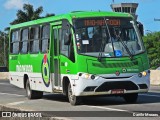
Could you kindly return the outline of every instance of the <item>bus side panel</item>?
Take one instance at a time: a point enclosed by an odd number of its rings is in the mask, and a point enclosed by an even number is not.
[[[22,75],[22,73],[18,71],[21,69],[21,68],[17,66],[17,65],[21,64],[19,62],[19,55],[10,55],[9,58],[9,77],[10,83],[18,87],[23,88],[24,88],[23,78],[22,78],[18,76]]]
[[[11,84],[16,86],[20,88],[24,88],[24,84],[22,80],[21,79],[20,77],[19,79],[19,75],[18,77],[17,72],[10,72],[9,75],[9,79]]]
[[[29,76],[30,82],[31,85],[33,90],[41,91],[52,92],[52,88],[50,72],[50,56],[48,52],[48,54],[46,53],[44,54],[36,54],[30,55],[30,63],[33,67],[33,71],[32,74],[31,72]]]

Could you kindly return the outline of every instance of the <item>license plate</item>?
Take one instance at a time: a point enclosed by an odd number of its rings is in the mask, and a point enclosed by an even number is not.
[[[124,93],[124,89],[113,89],[115,90],[111,90],[111,94],[123,94]]]

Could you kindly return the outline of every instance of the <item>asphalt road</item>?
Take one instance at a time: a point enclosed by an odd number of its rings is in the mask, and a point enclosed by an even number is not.
[[[150,90],[148,93],[144,94],[139,94],[138,100],[137,103],[133,104],[128,104],[120,97],[97,97],[85,98],[83,104],[81,105],[75,106],[71,106],[67,99],[63,95],[59,94],[53,94],[45,93],[45,94],[42,99],[34,100],[28,100],[26,96],[25,90],[23,89],[18,88],[10,84],[8,80],[0,80],[0,105],[6,106],[8,107],[15,108],[27,111],[49,111],[46,113],[50,116],[54,117],[55,113],[57,118],[70,119],[75,119],[79,120],[83,118],[84,119],[88,120],[89,119],[93,120],[98,118],[99,119],[104,119],[116,116],[119,120],[121,116],[123,120],[128,118],[127,117],[127,116],[132,117],[129,119],[133,119],[142,118],[145,113],[145,118],[146,119],[150,120],[150,117],[146,117],[147,116],[146,114],[153,115],[159,114],[159,117],[155,117],[154,119],[159,119],[160,115],[160,86],[151,86]],[[133,117],[130,116],[135,116]]]

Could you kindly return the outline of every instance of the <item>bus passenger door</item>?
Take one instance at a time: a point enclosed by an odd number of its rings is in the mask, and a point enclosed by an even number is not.
[[[53,40],[52,45],[53,46],[52,53],[52,59],[51,57],[52,61],[52,69],[54,69],[50,71],[53,71],[52,78],[52,84],[53,88],[52,86],[53,91],[58,90],[60,90],[61,84],[61,80],[60,73],[61,75],[60,70],[60,47],[61,31],[61,26],[53,26],[53,35],[52,33],[53,37],[52,35]]]

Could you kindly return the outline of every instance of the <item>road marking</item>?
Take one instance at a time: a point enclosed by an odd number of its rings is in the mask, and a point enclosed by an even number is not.
[[[141,94],[139,95],[145,96],[156,97],[160,97],[159,95],[151,95],[145,94]]]
[[[0,85],[10,85],[12,84],[6,83],[0,83]]]
[[[87,106],[90,107],[102,109],[113,111],[121,111],[128,112],[130,111],[120,109],[110,108],[106,107],[94,106]]]
[[[6,105],[16,105],[24,103],[26,101],[21,101],[17,102],[9,103]]]
[[[1,93],[0,91],[0,94],[5,95],[10,95],[21,96],[25,96],[23,95],[15,94],[5,93]]]

